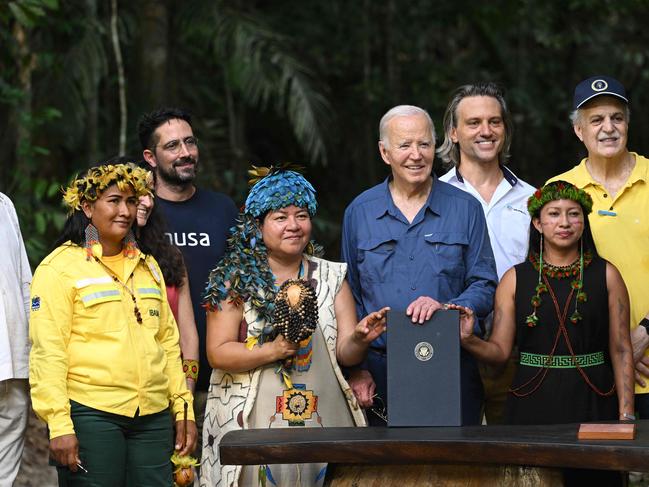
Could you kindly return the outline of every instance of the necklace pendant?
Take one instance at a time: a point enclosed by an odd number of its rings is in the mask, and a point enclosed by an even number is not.
[[[134,306],[134,314],[136,318],[137,323],[140,325],[142,325],[143,321],[140,311],[136,303]]]

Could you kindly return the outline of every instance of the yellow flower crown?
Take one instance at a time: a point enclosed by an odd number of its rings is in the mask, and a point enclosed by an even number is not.
[[[96,201],[109,186],[116,184],[120,191],[126,191],[129,186],[133,188],[137,197],[152,195],[153,178],[151,172],[139,167],[131,162],[126,164],[102,165],[90,168],[83,177],[77,177],[67,189],[63,190],[63,201],[69,208],[70,212],[81,209],[81,201],[86,200],[92,202]]]

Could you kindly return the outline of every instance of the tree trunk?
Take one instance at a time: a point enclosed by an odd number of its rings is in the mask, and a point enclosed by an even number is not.
[[[138,73],[138,88],[140,108],[146,112],[160,105],[169,103],[167,87],[169,83],[167,72],[169,53],[168,37],[169,33],[169,15],[167,2],[158,0],[141,0],[139,10],[139,30],[140,35],[137,67]]]
[[[374,87],[372,83],[372,59],[371,59],[373,32],[372,31],[374,22],[372,8],[372,2],[369,0],[363,0],[363,29],[364,31],[362,60],[363,58],[364,102],[365,107],[364,114],[364,125],[365,149],[361,174],[367,174],[369,181],[375,182],[378,177],[377,154],[377,132],[378,120],[374,120],[372,107],[373,103],[373,91]],[[357,180],[363,178],[357,176]]]
[[[119,155],[124,157],[126,150],[127,111],[124,68],[121,51],[117,23],[118,19],[117,0],[111,0],[111,37],[114,50],[118,78],[118,82],[120,115],[119,136]]]
[[[99,86],[100,80],[99,73],[93,69],[89,90],[85,99],[86,108],[85,119],[85,140],[86,160],[94,162],[98,161],[99,157],[98,136],[99,94]],[[86,15],[89,20],[93,21],[97,21],[97,0],[86,0]]]
[[[385,24],[386,40],[386,61],[387,89],[390,105],[394,105],[400,98],[398,73],[399,69],[397,58],[397,41],[395,38],[394,24],[395,26],[396,5],[394,0],[388,0],[386,8],[386,20]]]
[[[16,151],[16,169],[7,174],[13,176],[10,186],[21,180],[29,179],[33,169],[29,155],[32,144],[31,124],[32,114],[32,73],[36,66],[36,57],[31,51],[29,43],[29,34],[23,25],[16,21],[13,26],[12,32],[16,45],[16,63],[18,82],[19,87],[22,93],[22,97],[16,106],[11,118],[16,129],[15,147]]]
[[[231,88],[229,78],[229,74],[224,66],[225,73],[224,80],[224,92],[226,101],[228,120],[228,129],[230,149],[234,157],[233,158],[231,166],[234,170],[238,167],[245,167],[247,152],[245,142],[245,113],[242,108],[242,104],[237,101]]]

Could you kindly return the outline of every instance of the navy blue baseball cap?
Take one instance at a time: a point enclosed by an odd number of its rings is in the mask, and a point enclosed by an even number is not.
[[[608,76],[594,76],[580,82],[576,87],[574,93],[574,99],[573,106],[575,110],[579,108],[592,99],[598,96],[607,95],[616,97],[628,104],[628,100],[624,86],[617,80]]]

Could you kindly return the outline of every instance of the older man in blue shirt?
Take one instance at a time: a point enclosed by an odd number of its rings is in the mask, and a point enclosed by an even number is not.
[[[356,302],[358,316],[366,316],[369,311],[389,305],[393,310],[404,310],[414,323],[423,323],[447,302],[468,306],[479,316],[485,316],[491,311],[497,280],[495,264],[482,207],[475,198],[432,176],[435,142],[434,126],[427,112],[415,106],[397,106],[388,111],[381,119],[379,148],[382,159],[390,166],[392,174],[382,183],[362,193],[346,209],[343,226],[342,255],[348,266],[348,277]],[[377,395],[387,402],[386,359],[386,342],[384,334],[372,343],[366,363],[367,370],[352,371],[350,382],[360,403],[365,406],[371,405],[375,382]],[[482,388],[476,362],[471,355],[462,350],[462,424],[479,424],[482,395]],[[370,424],[381,424],[371,415]]]

